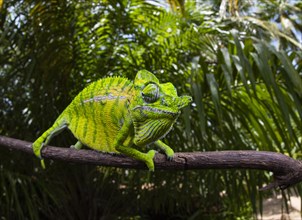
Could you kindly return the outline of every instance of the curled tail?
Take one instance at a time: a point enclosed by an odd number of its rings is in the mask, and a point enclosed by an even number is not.
[[[45,168],[45,164],[43,159],[41,155],[41,151],[44,146],[48,144],[53,137],[58,134],[66,128],[67,128],[67,124],[64,119],[63,121],[60,117],[51,127],[47,130],[32,144],[32,148],[35,155],[41,160],[41,164],[42,168]]]

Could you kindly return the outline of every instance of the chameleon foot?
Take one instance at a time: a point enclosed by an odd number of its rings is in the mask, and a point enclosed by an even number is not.
[[[165,153],[167,157],[167,160],[172,161],[173,161],[174,155],[174,151],[171,149],[170,149],[165,152]]]
[[[149,171],[154,172],[154,164],[153,159],[156,153],[156,151],[154,150],[150,150],[146,155],[146,160],[145,162],[149,170]]]
[[[172,161],[174,156],[174,152],[173,149],[172,149],[167,145],[161,141],[159,140],[155,142],[155,145],[163,151],[164,151],[165,155],[166,153],[167,159],[167,160]]]
[[[83,146],[83,145],[79,140],[75,145],[71,145],[70,148],[77,149],[78,150],[82,148]]]

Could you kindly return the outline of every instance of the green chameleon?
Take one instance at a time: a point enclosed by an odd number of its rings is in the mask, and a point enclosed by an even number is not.
[[[91,84],[78,94],[70,104],[57,119],[51,127],[47,130],[33,143],[32,147],[35,155],[41,159],[41,163],[43,168],[45,167],[41,154],[43,146],[47,145],[53,137],[65,129],[68,128],[79,141],[70,147],[79,149],[84,145],[96,150],[104,152],[121,153],[133,158],[145,162],[150,171],[154,171],[154,166],[153,157],[157,151],[151,150],[146,153],[139,152],[138,148],[153,143],[163,151],[171,161],[175,152],[171,148],[160,140],[170,131],[180,113],[180,109],[188,105],[193,99],[189,96],[178,96],[175,87],[170,83],[160,84],[158,79],[151,73],[145,70],[142,70],[137,73],[134,83],[126,78],[116,77],[110,77],[99,80]]]

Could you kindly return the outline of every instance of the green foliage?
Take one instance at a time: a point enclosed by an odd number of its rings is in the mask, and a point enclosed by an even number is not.
[[[302,28],[297,18],[301,18],[301,4],[280,4],[276,1],[261,1],[256,9],[247,4],[239,5],[241,16],[221,18],[215,1],[199,4],[193,1],[186,1],[182,14],[172,13],[166,6],[154,1],[57,1],[29,0],[19,1],[4,1],[0,19],[0,117],[1,121],[0,134],[32,141],[48,128],[76,94],[90,82],[109,75],[121,75],[133,79],[138,70],[146,69],[154,73],[163,82],[171,81],[180,93],[194,96],[194,102],[185,112],[164,141],[176,151],[254,150],[277,151],[301,159],[302,101],[301,61],[302,55],[298,38]],[[67,164],[63,162],[50,162],[46,171],[41,171],[37,159],[17,153],[0,149],[0,215],[2,219],[38,219],[42,218],[83,219],[98,219],[102,216],[110,218],[153,218],[158,217],[186,219],[213,218],[250,218],[253,214],[261,212],[261,200],[266,194],[257,190],[270,180],[271,174],[257,171],[237,171],[215,170],[149,173],[140,171]],[[67,132],[54,140],[53,145],[66,146],[74,143],[73,137]],[[286,17],[293,23],[293,29],[280,25]],[[297,186],[297,191],[301,193],[301,187]]]

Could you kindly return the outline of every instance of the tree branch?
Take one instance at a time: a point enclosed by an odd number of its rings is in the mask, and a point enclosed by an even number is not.
[[[260,190],[266,190],[278,187],[284,189],[297,183],[302,181],[302,162],[291,158],[282,154],[274,152],[258,151],[218,151],[213,152],[191,152],[175,153],[173,161],[168,161],[164,154],[156,154],[154,161],[156,170],[182,170],[205,169],[254,169],[272,171],[276,180]],[[77,163],[91,164],[103,166],[108,166],[124,168],[143,169],[147,169],[144,163],[122,155],[115,155],[102,153],[92,150],[78,150],[70,148],[62,148],[50,146],[45,146],[42,151],[42,156],[49,159],[60,160]],[[32,155],[33,153],[31,146],[32,143],[7,137],[0,136],[0,146],[2,146],[14,150],[22,151]]]

